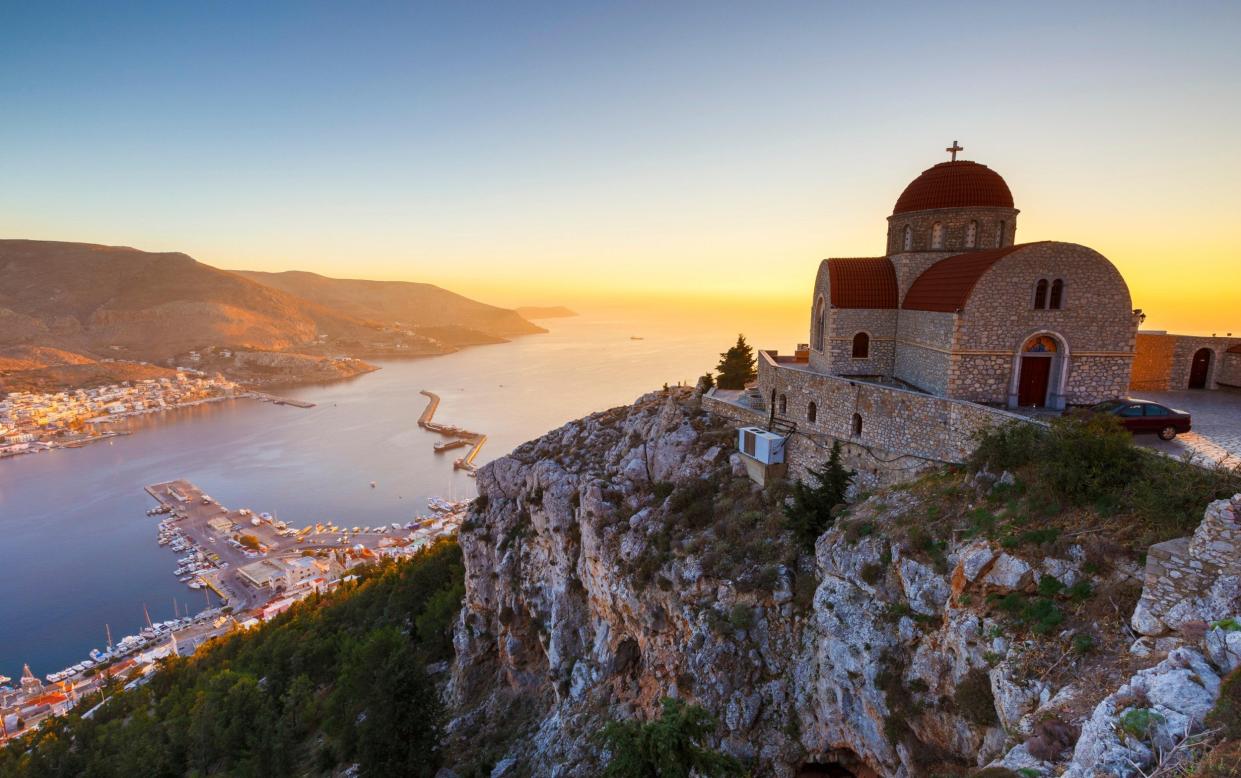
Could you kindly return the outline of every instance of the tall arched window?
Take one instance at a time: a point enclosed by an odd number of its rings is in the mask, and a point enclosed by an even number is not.
[[[931,244],[933,249],[939,249],[943,248],[943,242],[944,232],[942,223],[937,222],[932,225],[932,237]]]
[[[808,421],[812,423],[816,421],[817,417],[817,407],[815,402],[811,401],[809,404],[807,412],[807,417]]]
[[[997,231],[997,241],[996,243],[997,247],[1004,247],[1006,239],[1006,222],[1002,220],[998,222]]]
[[[813,325],[812,340],[815,349],[819,351],[824,351],[826,317],[825,312],[826,306],[823,297],[819,297],[816,303]]]
[[[869,357],[869,335],[864,332],[860,332],[854,335],[852,343],[852,357],[855,359],[864,359]]]
[[[863,420],[859,413],[854,413],[852,419],[852,435],[857,438],[861,435],[863,427]]]
[[[787,413],[787,396],[784,394],[780,394],[778,400],[778,405],[779,413],[783,414]]]
[[[976,247],[978,222],[975,220],[968,223],[965,240],[965,246],[968,248],[972,248]]]
[[[1034,309],[1045,309],[1047,304],[1048,284],[1046,279],[1040,279],[1036,285],[1034,299]]]
[[[912,249],[912,226],[906,225],[903,232],[903,249],[907,251]]]
[[[1051,286],[1049,308],[1057,310],[1062,309],[1064,282],[1060,279],[1055,279]]]

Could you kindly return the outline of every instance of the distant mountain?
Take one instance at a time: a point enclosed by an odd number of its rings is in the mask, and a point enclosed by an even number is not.
[[[284,291],[358,318],[389,324],[398,322],[415,328],[452,326],[499,338],[545,332],[543,328],[529,322],[515,311],[484,304],[430,284],[399,281],[378,281],[332,278],[308,272],[294,271],[275,273],[252,271],[236,271],[240,276]]]
[[[280,372],[281,381],[322,380],[323,369],[311,369],[325,357],[387,358],[444,354],[463,346],[502,342],[509,337],[546,331],[509,310],[481,303],[428,284],[331,279],[306,272],[269,273],[224,271],[199,262],[182,253],[145,252],[132,248],[54,241],[0,240],[0,392],[32,387],[77,386],[127,380],[145,372],[134,364],[187,365],[253,382],[262,378],[244,364],[240,352],[291,352],[313,357]],[[358,362],[348,374],[373,369]]]
[[[516,312],[524,318],[530,320],[556,318],[574,317],[578,315],[575,311],[563,306],[523,306],[515,309]]]
[[[202,264],[182,253],[150,253],[131,248],[49,241],[0,240],[0,347],[21,345],[46,346],[84,354],[155,360],[214,343],[277,350],[313,341],[322,333],[332,338],[362,338],[369,330],[362,321],[239,276]]]

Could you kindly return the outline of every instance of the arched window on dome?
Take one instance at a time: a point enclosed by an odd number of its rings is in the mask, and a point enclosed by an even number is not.
[[[942,223],[938,222],[935,222],[932,227],[932,232],[931,245],[932,249],[942,249],[943,247],[944,232]]]
[[[1064,283],[1062,279],[1057,279],[1052,282],[1049,303],[1049,308],[1055,310],[1061,309],[1063,305],[1063,297]]]
[[[869,335],[863,331],[855,334],[852,343],[852,358],[857,359],[864,359],[869,358]]]
[[[998,222],[997,231],[997,238],[996,247],[1004,247],[1006,239],[1006,222],[1002,220]]]
[[[854,413],[852,417],[852,435],[855,437],[861,437],[863,426],[863,420],[860,414]]]
[[[968,224],[966,233],[965,242],[966,248],[975,248],[977,241],[977,236],[978,222],[975,219]]]
[[[817,417],[817,407],[815,402],[811,401],[809,404],[807,412],[807,420],[812,423],[816,421]]]
[[[1036,283],[1034,299],[1034,309],[1045,309],[1047,306],[1048,284],[1047,279],[1041,279]]]
[[[903,232],[903,249],[907,251],[912,250],[912,243],[913,235],[911,226],[905,225]]]
[[[817,300],[815,307],[814,319],[813,324],[812,341],[814,349],[820,352],[824,350],[826,318],[825,312],[826,308],[824,299],[821,295]]]
[[[780,394],[778,400],[778,412],[783,415],[787,413],[787,396],[784,394]]]

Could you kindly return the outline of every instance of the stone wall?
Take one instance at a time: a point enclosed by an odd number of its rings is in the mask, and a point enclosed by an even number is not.
[[[1210,389],[1218,388],[1220,370],[1224,365],[1224,356],[1229,348],[1241,344],[1241,338],[1171,335],[1176,340],[1170,374],[1170,389],[1176,390],[1188,388],[1193,357],[1198,350],[1205,348],[1210,350],[1212,354],[1205,388]]]
[[[837,439],[895,456],[910,456],[937,463],[962,463],[974,449],[977,433],[1007,423],[1034,423],[1030,419],[1002,410],[879,384],[817,373],[803,365],[781,362],[769,352],[759,352],[758,384],[762,397],[785,395],[788,407],[783,416],[797,424],[798,432],[830,446],[830,440]],[[855,413],[861,422],[861,433],[855,434]],[[815,403],[815,419],[809,420],[810,403]]]
[[[1176,336],[1159,333],[1144,333],[1140,332],[1136,334],[1135,352],[1130,381],[1130,389],[1141,391],[1165,391],[1171,388],[1171,373],[1176,341]]]
[[[897,348],[893,376],[908,384],[928,392],[942,395],[948,392],[952,363],[951,354],[956,324],[956,316],[950,313],[908,310],[900,310],[897,322]]]
[[[1114,266],[1105,257],[1086,247],[1067,243],[1047,242],[1028,245],[999,260],[977,281],[961,315],[953,351],[962,355],[998,357],[999,375],[958,371],[957,382],[950,384],[950,394],[981,402],[1008,403],[1014,358],[1028,339],[1037,334],[1051,334],[1070,355],[1064,394],[1069,403],[1089,403],[1126,394],[1137,328],[1126,283]],[[1064,280],[1063,308],[1056,310],[1034,308],[1034,288],[1039,279]]]
[[[1221,359],[1219,371],[1216,376],[1217,385],[1224,388],[1241,389],[1241,352],[1225,352]]]
[[[1143,635],[1159,635],[1171,630],[1178,630],[1190,623],[1220,619],[1233,615],[1241,605],[1241,493],[1230,499],[1218,500],[1207,506],[1203,520],[1192,536],[1169,541],[1152,546],[1148,553],[1143,592],[1132,618],[1132,627]]]
[[[887,255],[892,256],[904,252],[904,229],[909,226],[912,232],[912,245],[910,251],[921,252],[936,250],[959,253],[973,249],[991,249],[1012,245],[1015,241],[1018,209],[987,207],[960,207],[917,211],[891,215],[888,219]],[[932,248],[932,226],[938,222],[943,226],[943,240],[941,249]],[[967,246],[967,234],[970,222],[977,222],[974,247]],[[1003,222],[1003,236],[999,229]]]
[[[830,335],[828,344],[830,372],[843,375],[891,376],[894,368],[897,309],[832,309]],[[854,335],[862,331],[869,335],[869,357],[861,359],[853,358],[852,351]]]

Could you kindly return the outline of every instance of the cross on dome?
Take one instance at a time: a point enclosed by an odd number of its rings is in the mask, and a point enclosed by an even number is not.
[[[964,150],[964,147],[960,146],[957,140],[954,140],[952,145],[944,150],[951,153],[951,161],[955,162],[957,153]]]

